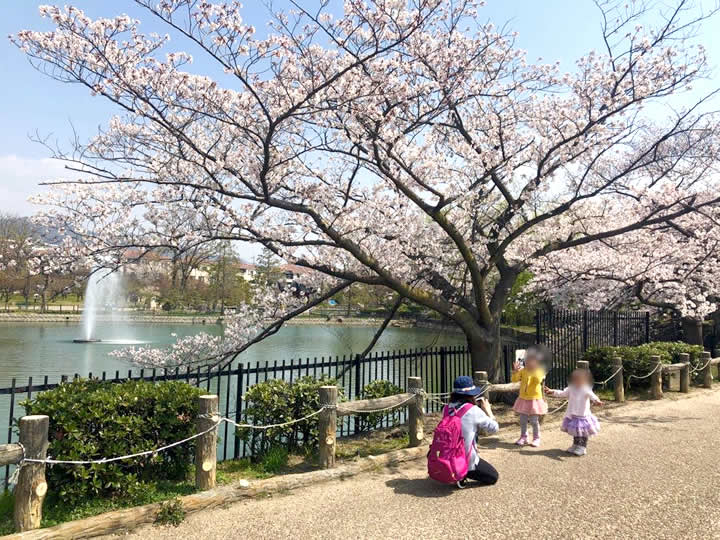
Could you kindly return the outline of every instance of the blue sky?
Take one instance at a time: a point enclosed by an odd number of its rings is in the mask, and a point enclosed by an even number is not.
[[[17,0],[5,3],[0,10],[0,35],[5,36],[0,43],[0,123],[0,210],[23,214],[32,214],[32,206],[26,200],[29,195],[39,191],[38,182],[62,175],[62,165],[49,159],[49,150],[29,140],[29,135],[37,132],[66,146],[72,134],[71,122],[83,140],[89,138],[116,110],[98,97],[91,97],[85,88],[56,82],[34,70],[6,37],[22,29],[50,29],[51,25],[37,14],[37,6],[41,3],[36,0]],[[489,0],[480,15],[499,25],[506,23],[519,32],[518,45],[527,50],[530,61],[541,57],[546,61],[560,60],[562,69],[572,71],[576,58],[594,48],[601,49],[600,26],[597,9],[591,0]],[[130,0],[99,1],[95,0],[65,0],[86,11],[90,17],[109,16],[126,13],[143,21],[143,31],[167,31]],[[708,49],[712,65],[720,63],[720,40],[709,37],[720,35],[720,17],[706,22],[700,39]],[[263,2],[248,0],[242,17],[263,33],[269,17]],[[194,54],[193,71],[212,74],[213,70],[200,54]],[[174,39],[167,49],[194,52],[183,40]],[[707,88],[715,85],[716,81],[708,81]],[[704,5],[710,5],[713,0],[703,0]],[[282,6],[284,2],[276,1],[275,6]],[[308,7],[317,3],[307,0]]]

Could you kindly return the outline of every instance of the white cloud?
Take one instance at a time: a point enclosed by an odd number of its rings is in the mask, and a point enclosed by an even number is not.
[[[24,215],[29,215],[37,211],[37,207],[26,200],[31,196],[47,190],[47,186],[40,186],[39,183],[58,179],[69,176],[62,161],[48,158],[25,158],[10,154],[12,155],[0,155],[0,209],[4,211]]]

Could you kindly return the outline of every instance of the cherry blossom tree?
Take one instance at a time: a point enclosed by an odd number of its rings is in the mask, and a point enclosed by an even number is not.
[[[312,10],[300,7],[272,14],[268,37],[259,38],[237,2],[213,3],[196,0],[134,1],[223,71],[218,77],[193,72],[191,54],[167,51],[169,36],[143,35],[138,21],[125,16],[92,20],[77,8],[40,7],[57,28],[50,32],[21,31],[12,39],[37,68],[58,81],[76,83],[116,105],[120,112],[92,141],[56,156],[69,161],[78,178],[60,183],[38,202],[48,205],[39,222],[59,224],[76,239],[76,253],[102,263],[123,264],[123,250],[130,246],[159,247],[152,225],[166,213],[193,212],[202,218],[186,222],[185,245],[223,240],[259,243],[287,262],[311,269],[314,283],[306,296],[269,294],[264,304],[230,322],[226,337],[208,356],[227,359],[289,318],[355,282],[389,288],[401,299],[433,310],[455,322],[464,331],[475,367],[498,376],[499,318],[514,281],[534,261],[550,254],[666,223],[719,202],[710,180],[717,163],[717,120],[711,109],[713,94],[692,98],[691,85],[710,73],[703,47],[692,42],[694,33],[707,16],[682,0],[669,7],[636,1],[625,4],[598,2],[601,50],[580,56],[571,72],[563,72],[558,63],[530,62],[507,29],[483,22],[482,2],[471,0],[348,0],[337,18],[325,0]],[[209,344],[207,335],[179,343],[176,356],[135,350],[134,358],[150,362],[186,362]],[[631,206],[626,223],[608,220],[590,233],[577,218],[597,206]]]
[[[720,283],[720,211],[707,211],[684,215],[665,223],[630,232],[622,236],[601,240],[566,250],[554,252],[533,261],[532,268],[537,277],[532,282],[533,289],[544,294],[556,304],[582,306],[594,309],[616,309],[629,304],[639,304],[673,312],[682,318],[687,342],[703,344],[702,323],[706,317],[718,310],[720,298],[718,287]],[[601,228],[602,222],[611,219],[618,223],[632,221],[633,217],[601,209],[593,218],[585,217],[585,227],[591,230]]]

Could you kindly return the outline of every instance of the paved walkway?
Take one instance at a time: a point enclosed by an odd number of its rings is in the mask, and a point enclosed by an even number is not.
[[[568,435],[561,433],[557,423],[545,428],[542,449],[513,448],[514,428],[484,440],[479,453],[498,468],[501,480],[496,486],[457,490],[437,485],[426,478],[424,459],[410,464],[401,470],[382,471],[341,482],[328,483],[263,500],[251,501],[190,516],[179,528],[146,527],[131,536],[139,539],[320,538],[326,539],[383,538],[463,538],[484,539],[507,538],[703,538],[720,538],[720,391],[693,390],[693,395],[651,403],[633,403],[604,413],[601,434],[590,442],[588,456],[579,459],[561,451],[569,445]]]

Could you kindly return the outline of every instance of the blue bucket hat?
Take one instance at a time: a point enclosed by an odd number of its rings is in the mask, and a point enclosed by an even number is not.
[[[483,389],[475,385],[472,378],[468,376],[460,376],[455,379],[453,386],[453,393],[463,395],[476,396],[482,393]]]

